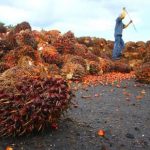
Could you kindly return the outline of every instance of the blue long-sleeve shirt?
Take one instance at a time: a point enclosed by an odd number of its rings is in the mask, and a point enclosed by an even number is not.
[[[119,16],[116,20],[115,31],[115,35],[114,33],[115,37],[117,35],[122,35],[122,32],[125,25],[122,23],[122,20]]]

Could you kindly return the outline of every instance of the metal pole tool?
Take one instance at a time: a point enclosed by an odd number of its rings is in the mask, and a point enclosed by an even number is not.
[[[126,12],[130,20],[132,20],[132,23],[135,30],[137,33],[137,30],[133,22],[133,21],[130,16],[127,10],[125,9],[124,9]]]

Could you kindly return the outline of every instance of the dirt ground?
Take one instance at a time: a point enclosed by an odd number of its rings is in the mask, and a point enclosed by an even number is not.
[[[121,87],[116,87],[109,85],[90,86],[83,90],[82,85],[78,84],[79,90],[75,91],[76,96],[74,99],[76,105],[70,110],[62,118],[59,123],[59,127],[56,131],[50,129],[42,133],[31,135],[27,137],[0,139],[0,150],[5,150],[6,146],[10,146],[14,148],[14,150],[150,150],[150,85],[141,84],[137,83],[133,80],[127,80],[122,83]],[[98,132],[100,129],[105,131],[105,137],[98,135]]]

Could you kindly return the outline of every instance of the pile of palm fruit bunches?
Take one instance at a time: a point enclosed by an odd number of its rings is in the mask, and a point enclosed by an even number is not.
[[[127,42],[125,47],[123,59],[116,61],[111,61],[111,55],[113,47],[113,41],[102,39],[104,38],[88,37],[75,37],[73,32],[69,31],[63,34],[57,30],[51,30],[47,31],[43,30],[39,31],[33,30],[28,22],[23,22],[11,27],[4,24],[0,24],[0,136],[17,136],[43,130],[50,125],[57,122],[64,113],[70,108],[72,103],[71,100],[73,94],[68,81],[74,81],[79,80],[81,83],[83,78],[89,75],[95,76],[100,76],[104,74],[118,72],[125,74],[129,74],[135,72],[135,79],[141,82],[150,83],[150,75],[149,71],[150,65],[150,41],[144,42],[141,41],[137,42]],[[102,78],[98,78],[99,80],[103,80]]]

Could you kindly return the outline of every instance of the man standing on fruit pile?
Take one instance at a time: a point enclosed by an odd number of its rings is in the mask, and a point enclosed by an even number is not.
[[[116,60],[120,59],[121,55],[122,55],[122,51],[124,47],[124,42],[122,38],[122,33],[123,29],[124,29],[129,26],[132,22],[132,20],[130,20],[130,22],[126,25],[123,24],[122,20],[125,18],[126,14],[126,10],[127,9],[123,8],[121,13],[120,15],[116,20],[115,31],[114,35],[115,39],[113,51],[112,55],[112,59]]]

